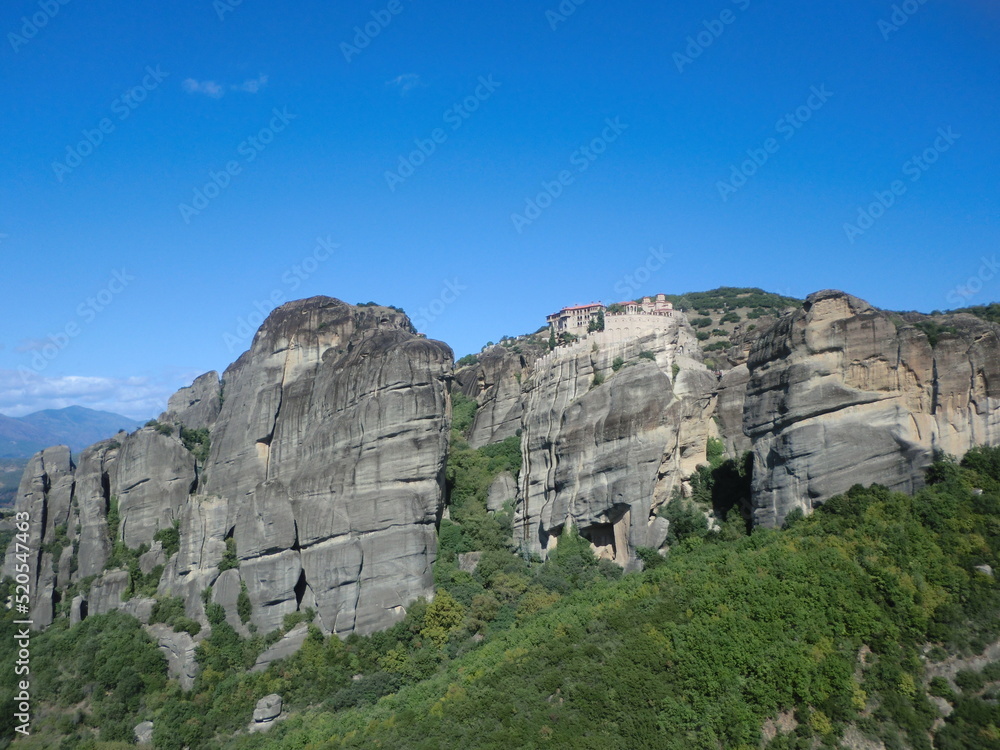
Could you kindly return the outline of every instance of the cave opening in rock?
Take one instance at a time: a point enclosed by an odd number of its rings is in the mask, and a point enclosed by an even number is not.
[[[308,584],[304,570],[301,570],[299,579],[294,588],[295,598],[296,596],[296,611],[301,610],[303,600],[306,590]]]

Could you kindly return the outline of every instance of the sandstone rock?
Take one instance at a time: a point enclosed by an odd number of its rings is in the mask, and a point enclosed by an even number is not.
[[[496,512],[502,510],[504,505],[509,501],[516,501],[517,497],[517,485],[515,477],[509,472],[502,472],[496,476],[489,489],[488,494],[487,507],[490,512]]]
[[[152,598],[135,597],[123,602],[119,608],[123,612],[131,615],[144,624],[148,624],[151,618],[153,609],[156,604],[156,599]]]
[[[38,453],[28,462],[19,485],[14,512],[28,515],[27,544],[22,544],[20,551],[22,555],[27,551],[28,572],[32,606],[30,617],[36,629],[41,629],[51,624],[54,614],[53,598],[56,581],[55,561],[51,554],[43,552],[44,546],[55,537],[56,527],[68,531],[72,499],[74,467],[67,446],[57,446]],[[2,576],[13,578],[17,573],[17,565],[23,561],[17,558],[18,542],[16,537],[6,551]]]
[[[368,633],[393,623],[411,601],[432,592],[431,566],[436,542],[434,527],[442,502],[443,465],[447,443],[447,386],[452,354],[445,345],[416,337],[403,314],[381,307],[356,308],[325,297],[288,304],[271,314],[256,336],[250,350],[225,372],[226,396],[213,436],[205,489],[230,501],[230,516],[242,573],[254,606],[254,622],[263,633],[279,625],[284,615],[315,602],[324,631]]]
[[[308,636],[308,623],[300,623],[287,633],[278,641],[258,657],[251,671],[256,672],[265,671],[271,663],[294,655],[301,647]]]
[[[139,557],[139,563],[140,571],[145,575],[150,574],[156,567],[165,565],[166,561],[166,556],[160,541],[154,541],[149,551]]]
[[[458,564],[461,571],[471,574],[474,573],[482,557],[483,552],[471,552],[458,555]]]
[[[192,385],[181,389],[169,399],[167,411],[160,416],[159,421],[179,425],[183,425],[190,429],[211,429],[215,424],[221,409],[222,399],[222,389],[218,373],[213,371],[197,377]]]
[[[169,676],[178,680],[183,690],[188,691],[193,687],[198,668],[195,656],[196,641],[186,632],[174,632],[169,626],[162,624],[144,626],[147,631],[167,658]]]
[[[70,622],[71,626],[75,625],[83,621],[86,617],[88,613],[87,608],[87,604],[83,596],[78,594],[73,599],[71,603],[70,614]]]
[[[222,606],[226,612],[226,621],[232,627],[243,637],[249,637],[250,633],[239,617],[238,608],[238,601],[242,588],[240,574],[237,569],[230,569],[221,573],[212,588],[212,601]]]
[[[124,596],[128,588],[129,582],[129,575],[127,571],[121,570],[113,570],[105,573],[92,584],[87,597],[88,611],[90,615],[105,614],[121,608]]]
[[[111,472],[120,448],[120,439],[125,439],[125,435],[121,433],[117,439],[102,442],[88,448],[82,452],[76,472],[74,498],[78,507],[80,523],[77,580],[100,574],[106,563],[112,548],[107,521],[107,515],[111,494]]]
[[[135,742],[140,745],[147,744],[152,745],[154,725],[152,721],[146,721],[137,725],[134,729]]]
[[[778,321],[756,341],[749,362],[750,377],[744,414],[744,431],[752,439],[755,458],[754,481],[754,521],[764,526],[778,526],[794,507],[808,512],[816,505],[856,484],[878,483],[907,493],[918,489],[935,450],[960,456],[976,444],[1000,444],[1000,342],[997,327],[964,314],[937,319],[958,329],[955,334],[943,334],[933,349],[924,332],[843,292],[825,291],[809,296],[803,309]],[[909,322],[920,322],[924,316],[909,316]]]
[[[474,448],[504,440],[515,435],[520,428],[524,405],[522,385],[530,374],[534,363],[542,352],[526,344],[521,354],[514,352],[503,346],[494,346],[479,355],[477,364],[457,376],[464,393],[477,401],[478,407],[473,425],[469,435],[470,446]]]
[[[226,552],[226,538],[230,531],[229,518],[229,504],[225,499],[208,496],[196,495],[189,498],[180,515],[180,549],[166,564],[158,589],[159,595],[181,597],[184,601],[187,616],[207,625],[201,593],[204,589],[213,585],[221,574],[218,567]]]
[[[154,428],[143,428],[125,439],[113,468],[112,485],[117,497],[120,520],[119,537],[132,549],[144,544],[151,544],[156,531],[168,527],[179,517],[195,484],[195,459],[176,437],[162,434]]]
[[[975,570],[981,573],[990,577],[994,577],[994,569],[989,565],[984,564],[975,566]]]
[[[659,547],[666,537],[666,521],[654,513],[704,458],[716,380],[697,359],[698,349],[693,332],[686,323],[671,330],[628,337],[598,333],[535,361],[534,373],[527,384],[527,401],[523,421],[522,452],[525,458],[514,526],[516,541],[541,554],[556,543],[567,524],[571,524],[594,545],[597,554],[623,565],[633,565],[636,546]],[[628,365],[615,372],[613,366],[619,358]],[[638,356],[644,351],[653,353],[655,362]]]
[[[276,694],[272,694],[263,698],[257,703],[253,716],[254,721],[258,723],[270,722],[277,718],[281,714],[283,702],[281,696]]]
[[[743,413],[746,396],[746,391],[750,376],[748,367],[743,363],[724,373],[717,386],[717,401],[715,412],[721,438],[725,443],[727,454],[737,457],[752,449],[752,443],[743,430]]]

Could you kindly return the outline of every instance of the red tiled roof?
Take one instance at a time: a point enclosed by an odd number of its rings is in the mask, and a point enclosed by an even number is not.
[[[603,307],[602,303],[592,303],[587,305],[578,305],[570,307],[565,308],[560,312],[574,311],[572,310],[588,309],[596,307]]]

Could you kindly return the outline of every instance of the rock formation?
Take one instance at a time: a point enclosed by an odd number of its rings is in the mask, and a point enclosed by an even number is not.
[[[514,525],[517,541],[542,554],[554,544],[568,523],[594,544],[598,554],[626,566],[634,560],[634,549],[640,546],[659,547],[666,537],[667,522],[655,512],[704,458],[715,379],[695,357],[701,355],[693,332],[686,323],[667,332],[652,332],[631,339],[596,333],[572,345],[559,348],[534,363],[534,372],[526,384],[522,439],[523,469]]]
[[[543,354],[538,346],[528,341],[518,340],[517,350],[500,345],[489,348],[479,356],[476,365],[456,373],[456,379],[463,392],[477,401],[477,410],[475,420],[469,434],[470,447],[476,448],[502,441],[517,434],[520,428],[525,404],[523,387],[531,373],[534,363]]]
[[[187,615],[208,625],[202,593],[207,588],[238,632],[247,632],[237,610],[244,590],[251,603],[251,622],[264,634],[281,626],[285,614],[312,607],[317,613],[315,623],[329,633],[367,633],[393,624],[416,598],[433,595],[432,565],[436,549],[435,524],[443,506],[443,481],[450,413],[448,390],[453,358],[448,346],[418,337],[402,312],[377,306],[354,307],[327,297],[289,303],[270,314],[246,353],[224,373],[225,395],[217,373],[208,373],[173,396],[159,423],[86,449],[75,467],[66,448],[51,448],[33,457],[22,480],[16,510],[31,514],[31,581],[37,628],[51,623],[64,588],[86,583],[65,605],[74,621],[119,608],[148,619],[151,600],[135,600],[133,574],[123,569],[106,569],[114,544],[135,555],[136,574],[148,575],[163,567],[157,594],[183,598]],[[157,633],[157,639],[188,679],[188,635]],[[209,431],[211,449],[202,464],[182,440],[181,429]],[[159,534],[176,527],[181,548],[168,554]],[[15,573],[14,545],[5,557],[4,574]]]
[[[857,484],[879,483],[908,493],[920,487],[935,451],[960,456],[975,445],[1000,443],[1000,328],[971,316],[893,316],[843,292],[825,291],[811,295],[801,310],[778,321],[756,341],[751,355],[743,427],[754,449],[754,522],[766,526],[779,525],[795,507],[808,512],[817,504]],[[920,325],[930,322],[945,327],[934,346]]]

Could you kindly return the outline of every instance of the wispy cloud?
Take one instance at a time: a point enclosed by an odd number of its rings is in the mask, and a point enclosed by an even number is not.
[[[206,80],[202,81],[192,78],[185,79],[182,84],[185,91],[192,94],[199,94],[215,98],[222,98],[228,90],[241,93],[257,94],[268,84],[268,75],[261,75],[257,78],[249,79],[239,84],[222,84],[212,80]]]
[[[22,339],[15,348],[14,351],[20,353],[40,351],[50,342],[40,339],[32,339]]]
[[[182,84],[185,91],[192,94],[202,94],[214,98],[221,98],[225,92],[224,88],[219,84],[214,81],[199,81],[192,78],[187,78]]]
[[[180,387],[192,382],[194,375],[187,372],[186,376],[165,378],[137,377],[120,378],[77,376],[46,377],[26,370],[0,370],[0,413],[16,417],[44,409],[57,409],[78,405],[94,409],[114,412],[139,420],[153,417],[165,410],[168,398]]]
[[[255,79],[249,79],[243,82],[242,84],[230,86],[233,91],[256,94],[268,84],[268,75],[262,75]]]
[[[404,74],[386,82],[387,86],[395,87],[401,94],[405,94],[418,87],[423,85],[421,78],[418,74]]]

